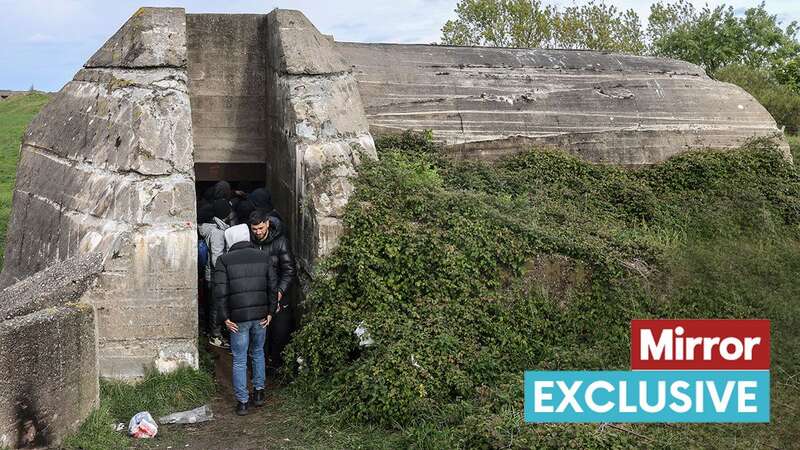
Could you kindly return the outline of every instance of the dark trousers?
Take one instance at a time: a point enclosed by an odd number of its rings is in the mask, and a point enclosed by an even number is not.
[[[276,369],[282,366],[283,362],[282,353],[289,340],[293,325],[292,307],[290,306],[282,309],[280,313],[276,314],[271,321],[270,328],[268,335],[267,343],[269,359],[269,366]]]
[[[208,332],[210,336],[222,336],[221,325],[219,321],[218,307],[213,291],[213,283],[207,280],[206,285],[207,293],[205,306],[207,322]]]

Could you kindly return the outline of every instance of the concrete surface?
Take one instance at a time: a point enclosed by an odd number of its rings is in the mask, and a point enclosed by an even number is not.
[[[591,162],[634,166],[659,162],[686,150],[710,147],[725,149],[738,146],[752,136],[777,136],[788,156],[788,147],[769,113],[751,96],[737,86],[712,80],[696,65],[676,60],[588,51],[462,47],[421,45],[336,43],[336,49],[350,65],[357,80],[372,133],[378,135],[410,129],[420,130],[431,129],[436,139],[447,145],[454,157],[492,160],[539,145],[563,148]]]
[[[247,14],[187,14],[186,19],[189,86],[191,108],[195,163],[221,162],[226,163],[265,163],[267,157],[266,82],[266,32],[265,15]]]
[[[268,106],[269,144],[271,151],[267,162],[269,187],[272,191],[275,205],[289,225],[294,249],[303,278],[313,274],[314,262],[334,249],[344,229],[342,221],[343,209],[353,190],[352,180],[362,160],[377,157],[356,82],[334,47],[330,38],[321,34],[301,12],[289,10],[274,10],[268,15],[267,30],[268,61],[269,65],[267,89],[270,93]]]
[[[275,10],[268,14],[186,14],[180,8],[143,8],[138,10],[31,122],[22,143],[0,287],[28,278],[24,290],[48,283],[35,274],[71,257],[100,252],[104,269],[83,299],[95,307],[99,373],[116,378],[138,378],[149,365],[166,372],[182,365],[197,366],[195,167],[227,164],[228,173],[256,164],[273,195],[273,203],[285,220],[305,289],[318,259],[332,252],[344,230],[342,219],[360,163],[376,156],[372,135],[430,128],[453,158],[493,160],[536,146],[558,146],[592,162],[636,166],[655,163],[686,150],[705,147],[731,148],[754,136],[774,136],[779,132],[766,110],[740,88],[712,80],[697,66],[674,60],[584,51],[342,43],[320,33],[300,11]],[[47,302],[61,294],[48,291],[38,299],[20,306],[8,300],[7,315],[45,311]],[[86,280],[76,275],[75,285],[61,293],[67,296],[82,289]]]
[[[56,447],[63,437],[76,430],[97,404],[99,393],[96,348],[95,319],[92,306],[82,300],[91,289],[98,274],[103,268],[101,254],[88,254],[53,264],[44,270],[0,292],[0,371],[0,447]]]
[[[186,70],[185,17],[182,9],[142,8],[107,42],[33,120],[23,138],[1,282],[5,286],[40,271],[57,261],[91,252],[103,253],[107,264],[88,300],[96,307],[101,375],[122,378],[140,377],[147,366],[173,367],[178,363],[197,367],[196,342],[196,241],[192,129]]]

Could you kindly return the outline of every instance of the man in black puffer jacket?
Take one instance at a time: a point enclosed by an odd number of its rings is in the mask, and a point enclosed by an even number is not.
[[[278,278],[277,290],[278,306],[276,315],[270,327],[269,340],[269,358],[271,367],[277,370],[282,364],[281,353],[288,342],[293,322],[292,313],[287,297],[287,293],[296,274],[296,266],[288,238],[284,233],[281,220],[275,215],[263,209],[258,209],[250,215],[249,221],[252,241],[257,248],[265,252],[270,257]]]
[[[253,360],[253,370],[254,404],[261,407],[264,403],[265,370],[264,347],[267,333],[266,329],[276,312],[278,302],[277,291],[277,278],[271,259],[263,252],[254,248],[250,240],[250,233],[247,225],[243,224],[226,229],[224,233],[229,252],[219,257],[213,275],[215,297],[218,301],[220,318],[230,331],[230,341],[233,358],[233,381],[235,397],[238,402],[236,413],[241,416],[247,414],[249,395],[247,387],[247,372],[248,346]]]

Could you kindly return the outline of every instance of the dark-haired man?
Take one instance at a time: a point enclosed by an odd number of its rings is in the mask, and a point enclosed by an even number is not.
[[[258,210],[265,211],[271,215],[278,217],[281,217],[274,209],[272,203],[272,198],[270,192],[266,189],[262,187],[254,190],[248,194],[245,194],[236,206],[236,214],[240,223],[247,223],[252,212]]]
[[[263,406],[265,399],[265,366],[264,347],[267,330],[277,308],[276,277],[271,259],[261,251],[254,248],[250,240],[250,233],[247,225],[241,224],[227,229],[224,234],[229,251],[218,259],[214,272],[214,285],[215,295],[220,305],[219,312],[224,323],[230,332],[231,349],[233,356],[233,384],[235,397],[238,402],[236,412],[239,416],[248,414],[249,393],[247,387],[247,370],[248,352],[252,358],[253,364],[252,368],[253,398],[255,406]]]
[[[284,233],[282,222],[278,217],[263,209],[257,209],[251,213],[249,220],[252,241],[255,247],[268,254],[279,279],[277,283],[278,313],[272,321],[269,336],[269,358],[271,367],[276,369],[282,365],[281,353],[288,342],[292,324],[292,312],[288,302],[287,293],[296,274],[296,267],[288,238]]]

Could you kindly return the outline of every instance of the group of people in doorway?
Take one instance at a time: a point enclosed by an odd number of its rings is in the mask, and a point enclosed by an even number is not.
[[[296,274],[296,266],[280,215],[273,207],[269,190],[258,188],[248,192],[232,189],[229,182],[220,181],[205,190],[197,205],[201,271],[201,289],[203,293],[206,331],[211,345],[230,348],[233,359],[232,381],[237,404],[236,411],[237,415],[246,415],[251,405],[259,407],[265,403],[265,382],[268,360],[273,371],[282,365],[281,353],[288,340],[292,324],[291,308],[287,296]],[[252,384],[254,389],[251,396],[247,384],[247,371],[248,357],[252,362]]]

